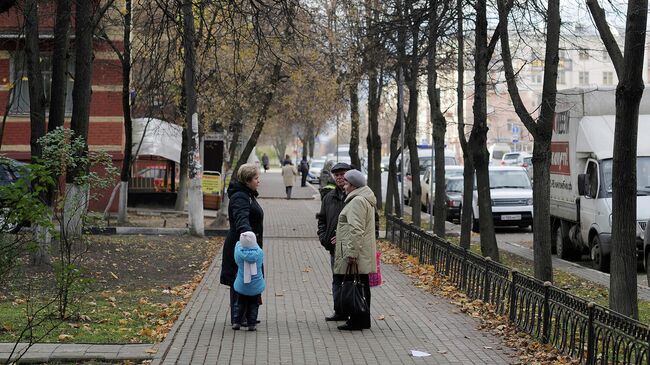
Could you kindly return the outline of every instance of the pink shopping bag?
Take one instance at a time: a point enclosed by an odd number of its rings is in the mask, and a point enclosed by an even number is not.
[[[369,276],[369,284],[371,287],[374,286],[378,286],[382,284],[382,279],[380,267],[380,262],[381,252],[377,250],[376,254],[377,268],[377,272],[375,273],[370,273]]]

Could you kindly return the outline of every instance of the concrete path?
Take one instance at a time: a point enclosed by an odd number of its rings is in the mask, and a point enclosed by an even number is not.
[[[265,241],[267,285],[259,317],[261,321],[256,332],[234,331],[230,328],[228,297],[228,288],[218,284],[221,257],[216,258],[188,305],[155,356],[154,364],[212,364],[216,363],[321,364],[505,364],[513,362],[512,350],[504,347],[499,338],[476,329],[479,322],[463,314],[445,299],[425,292],[414,287],[409,279],[390,265],[382,266],[383,286],[372,289],[372,329],[359,332],[340,332],[335,323],[323,321],[331,312],[331,273],[328,254],[321,247],[316,238],[315,214],[320,206],[319,200],[296,200],[276,199],[285,195],[279,174],[269,172],[261,176],[260,201],[265,213]],[[296,187],[294,197],[315,195],[316,189]],[[425,351],[432,356],[421,358],[410,357],[410,350]]]
[[[0,363],[9,363],[9,355],[13,352],[12,360],[22,354],[20,362],[37,363],[80,361],[100,360],[111,361],[133,360],[138,361],[151,359],[156,351],[158,345],[144,344],[107,345],[87,344],[73,344],[43,343],[35,344],[28,348],[28,344],[22,343],[18,345],[14,352],[15,343],[0,343]]]

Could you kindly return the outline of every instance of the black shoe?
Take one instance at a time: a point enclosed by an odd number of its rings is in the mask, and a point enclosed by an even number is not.
[[[241,326],[240,324],[233,324],[232,327],[233,330],[240,330]]]
[[[248,329],[248,331],[256,331],[256,327],[254,324],[253,326],[249,326]]]
[[[334,313],[333,315],[326,317],[325,316],[325,321],[343,321],[348,319],[348,317],[338,313]]]
[[[346,323],[346,324],[338,326],[336,327],[340,330],[359,331],[363,330],[363,328],[362,327],[354,326],[351,325]]]

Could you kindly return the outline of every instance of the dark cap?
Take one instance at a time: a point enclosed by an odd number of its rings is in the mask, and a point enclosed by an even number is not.
[[[338,162],[340,163],[336,163],[331,169],[332,174],[333,173],[337,171],[347,171],[352,169],[352,168],[349,164],[342,162]]]

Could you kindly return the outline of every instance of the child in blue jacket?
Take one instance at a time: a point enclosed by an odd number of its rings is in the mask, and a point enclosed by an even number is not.
[[[247,321],[249,331],[255,331],[256,327],[259,305],[259,297],[265,288],[265,282],[262,269],[264,254],[263,250],[257,245],[255,233],[248,231],[240,234],[240,239],[237,243],[234,250],[234,256],[238,269],[237,276],[234,283],[234,289],[236,293],[235,304],[233,308],[234,313],[233,330],[239,330],[244,319]]]

